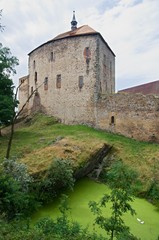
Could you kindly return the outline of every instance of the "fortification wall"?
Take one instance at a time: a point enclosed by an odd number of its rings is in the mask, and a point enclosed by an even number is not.
[[[125,94],[120,93],[112,95],[101,97],[98,102],[96,107],[97,111],[95,127],[106,130],[112,132],[124,135],[125,136],[145,141],[159,141],[159,97],[151,95],[146,96],[141,94]]]

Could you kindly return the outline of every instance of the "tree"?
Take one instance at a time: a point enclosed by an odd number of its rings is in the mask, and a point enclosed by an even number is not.
[[[15,68],[18,64],[18,59],[12,55],[9,48],[5,47],[0,43],[0,128],[9,124],[10,124],[12,117],[13,119],[14,113],[14,107],[16,107],[18,103],[18,101],[14,99],[14,87],[13,82],[11,78],[11,74],[15,74],[16,72]]]
[[[16,181],[11,175],[0,172],[0,215],[5,217],[6,219],[10,220],[16,217],[21,217],[30,215],[36,208],[37,202],[36,202],[34,197],[28,192],[22,191],[22,187],[20,182]]]
[[[105,230],[110,237],[110,240],[117,239],[121,239],[121,234],[125,236],[123,239],[138,239],[132,235],[129,231],[129,227],[126,226],[122,218],[123,214],[127,212],[130,212],[132,216],[133,214],[134,216],[135,212],[132,208],[130,203],[133,201],[133,197],[134,189],[132,186],[136,183],[137,176],[136,172],[135,172],[122,163],[122,161],[118,161],[113,164],[111,168],[108,172],[106,177],[108,182],[111,189],[111,193],[109,194],[105,194],[98,203],[94,201],[90,201],[89,206],[94,215],[96,215],[95,221],[101,228]],[[106,207],[109,202],[111,203],[111,216],[109,217],[104,215],[102,208]]]
[[[18,102],[17,97],[19,89],[23,83],[22,81],[19,86],[16,88],[16,92],[15,93],[13,102],[14,102],[12,112],[13,112],[12,117],[10,121],[11,128],[10,135],[7,147],[6,155],[6,159],[9,159],[11,147],[12,146],[12,142],[14,133],[14,127],[17,119],[23,111],[29,101],[32,97],[44,83],[44,82],[35,89],[28,97],[26,101],[23,105],[21,109],[20,109],[17,113],[16,108]]]

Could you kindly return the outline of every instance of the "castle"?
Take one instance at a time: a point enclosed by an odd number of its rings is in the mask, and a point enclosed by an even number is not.
[[[108,131],[121,134],[136,139],[150,141],[159,141],[159,96],[151,95],[115,93],[115,55],[100,33],[96,31],[87,25],[82,26],[77,28],[77,22],[75,18],[75,13],[73,13],[73,18],[71,22],[71,31],[63,33],[41,45],[29,53],[28,75],[19,79],[20,83],[19,99],[20,103],[19,108],[20,110],[34,90],[37,90],[28,103],[23,114],[30,114],[31,112],[40,111],[58,118],[64,123],[69,124],[84,124]]]

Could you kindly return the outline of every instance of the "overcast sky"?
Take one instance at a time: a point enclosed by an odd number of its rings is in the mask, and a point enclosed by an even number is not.
[[[17,84],[17,79],[28,74],[27,65],[28,67],[28,53],[38,46],[59,34],[70,30],[70,23],[72,19],[72,11],[76,10],[76,19],[78,22],[78,27],[82,25],[88,25],[97,31],[100,32],[108,44],[116,55],[116,90],[117,90],[157,80],[159,80],[159,0],[82,0],[78,1],[72,0],[0,0],[0,9],[3,9],[2,15],[1,24],[5,26],[5,30],[0,35],[0,42],[11,49],[12,54],[19,58],[20,64],[17,68],[17,73],[14,77],[15,84]]]

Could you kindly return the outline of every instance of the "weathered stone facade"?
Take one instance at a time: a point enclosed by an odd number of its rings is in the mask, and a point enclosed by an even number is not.
[[[38,90],[30,100],[25,110],[28,114],[40,110],[47,114],[57,117],[64,123],[69,124],[86,124],[109,131],[142,140],[151,141],[159,141],[159,98],[152,96],[146,96],[139,94],[134,95],[122,94],[115,94],[115,56],[113,52],[100,34],[88,26],[83,26],[69,32],[62,34],[33,50],[29,55],[29,75],[20,79],[23,83],[20,89],[20,96],[19,94],[20,104],[19,109],[21,108],[28,97],[36,88]]]
[[[79,27],[80,32],[78,35],[78,29],[74,30],[77,34],[66,37],[56,38],[46,43],[34,50],[29,55],[29,77],[24,83],[29,87],[24,89],[24,87],[20,89],[20,109],[29,94],[37,88],[38,89],[36,95],[29,102],[28,109],[28,113],[39,109],[40,104],[42,105],[42,109],[46,114],[53,115],[61,119],[65,123],[84,123],[86,122],[92,125],[94,124],[94,105],[100,93],[110,94],[110,93],[115,91],[115,56],[100,34],[96,32],[88,26]],[[19,80],[22,81],[23,78]]]
[[[97,104],[97,117],[96,126],[97,128],[116,133],[132,138],[149,141],[154,141],[159,142],[159,96],[136,94],[130,94],[118,93],[108,96],[102,96],[99,100]]]

